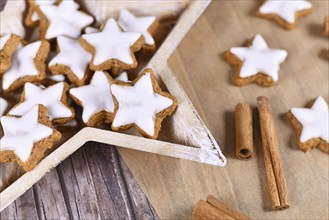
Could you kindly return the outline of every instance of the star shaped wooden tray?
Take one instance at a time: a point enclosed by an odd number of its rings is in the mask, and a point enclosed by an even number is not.
[[[226,165],[226,160],[215,140],[199,116],[185,92],[168,66],[168,59],[192,26],[207,7],[212,0],[206,1],[190,1],[185,9],[179,17],[175,26],[166,38],[163,43],[147,65],[153,69],[162,87],[165,87],[173,95],[178,99],[178,107],[174,114],[166,120],[166,124],[160,133],[166,133],[161,140],[151,140],[139,136],[109,131],[95,128],[85,127],[73,136],[42,160],[35,169],[24,174],[2,191],[0,195],[1,201],[0,205],[1,211],[26,191],[46,174],[87,142],[93,141],[126,148],[148,152],[183,159],[220,166]]]

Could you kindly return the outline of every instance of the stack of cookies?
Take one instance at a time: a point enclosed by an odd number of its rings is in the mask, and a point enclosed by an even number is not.
[[[75,127],[80,128],[86,126],[98,127],[101,123],[109,124],[108,128],[117,131],[134,127],[142,136],[155,139],[158,137],[163,119],[173,113],[178,105],[175,97],[166,92],[162,91],[152,70],[148,68],[141,72],[133,81],[129,81],[127,71],[142,67],[138,63],[134,53],[140,51],[155,52],[157,47],[154,38],[158,28],[159,22],[155,16],[137,17],[126,9],[121,10],[117,19],[109,18],[98,28],[92,26],[95,22],[93,16],[80,9],[80,5],[72,0],[28,0],[26,17],[24,19],[24,26],[33,29],[39,28],[39,39],[33,42],[29,42],[16,35],[11,33],[1,36],[0,52],[1,58],[0,68],[1,86],[0,100],[1,104],[1,124],[3,131],[1,135],[0,152],[0,162],[8,162],[15,161],[22,166],[24,170],[29,171],[43,158],[46,151],[53,146],[54,142],[61,139],[61,127]],[[11,97],[19,97],[19,101],[11,103]]]

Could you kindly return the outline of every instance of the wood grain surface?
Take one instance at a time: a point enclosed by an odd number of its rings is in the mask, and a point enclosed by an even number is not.
[[[237,1],[215,0],[209,7],[185,38],[170,60],[170,66],[182,85],[208,127],[221,146],[228,159],[227,167],[222,168],[123,149],[119,150],[124,159],[161,218],[166,219],[190,218],[195,203],[200,199],[205,199],[208,194],[213,194],[233,208],[239,210],[256,219],[329,219],[329,191],[328,183],[329,171],[329,156],[317,149],[306,154],[298,149],[296,133],[284,114],[292,107],[304,107],[318,95],[322,95],[328,101],[329,60],[322,54],[329,49],[328,38],[322,36],[323,17],[328,13],[329,1],[312,1],[316,12],[300,20],[296,31],[286,31],[272,22],[256,17],[255,12],[260,2],[251,0]],[[255,85],[249,85],[241,88],[232,85],[230,81],[233,70],[222,58],[222,53],[231,47],[243,45],[258,32],[263,35],[270,47],[286,49],[290,55],[281,67],[279,83],[270,88],[265,88]],[[278,136],[283,168],[287,183],[291,208],[283,211],[272,211],[264,167],[256,100],[259,95],[265,95],[270,99]],[[255,151],[254,158],[248,161],[242,161],[235,158],[234,106],[241,102],[248,102],[253,106]]]
[[[190,219],[195,202],[212,194],[232,207],[256,219],[329,219],[329,192],[328,186],[329,174],[329,160],[328,155],[316,149],[306,154],[298,149],[296,135],[285,114],[292,107],[302,107],[318,95],[322,95],[328,100],[329,63],[323,52],[329,49],[328,38],[322,37],[322,23],[324,15],[328,13],[329,3],[323,0],[313,1],[315,12],[302,20],[295,31],[286,31],[272,22],[255,17],[255,12],[260,1],[249,0],[239,1],[215,0],[185,38],[170,60],[170,66],[176,75],[211,132],[218,141],[228,159],[227,166],[223,168],[141,152],[119,148],[122,160],[115,149],[94,143],[88,143],[46,176],[1,213],[1,219],[49,219],[70,218],[93,219],[99,218],[126,219],[130,218],[143,219],[161,218],[166,219]],[[257,33],[263,34],[270,47],[286,49],[289,53],[287,61],[281,66],[279,82],[273,87],[265,88],[255,85],[249,85],[241,88],[231,85],[230,80],[233,70],[222,58],[222,53],[231,47],[242,45]],[[282,163],[287,182],[291,207],[283,211],[272,211],[266,180],[256,102],[256,97],[264,95],[270,98],[279,141]],[[254,138],[255,148],[254,157],[248,161],[242,161],[235,158],[234,107],[238,102],[249,102],[254,108]],[[147,194],[150,204],[146,198],[141,189]],[[126,162],[133,175],[129,171],[123,160]],[[159,218],[152,207],[159,213]]]
[[[89,142],[70,157],[49,173],[18,199],[1,212],[0,219],[159,219],[157,214],[120,156],[115,147],[110,147],[94,142]]]

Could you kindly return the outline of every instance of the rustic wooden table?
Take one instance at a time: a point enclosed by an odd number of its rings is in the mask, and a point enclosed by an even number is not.
[[[290,108],[296,106],[304,106],[317,95],[323,95],[328,100],[329,62],[322,53],[329,48],[328,38],[321,36],[323,16],[328,12],[329,2],[321,0],[313,1],[315,12],[302,20],[297,29],[293,31],[287,31],[270,22],[254,16],[259,1],[237,1],[215,0],[192,29],[171,58],[170,65],[208,127],[219,143],[228,159],[228,165],[223,168],[119,148],[122,159],[114,148],[108,148],[96,143],[89,143],[60,165],[1,213],[1,219],[12,218],[20,219],[28,217],[32,219],[41,218],[80,218],[84,219],[105,218],[159,218],[152,206],[162,219],[190,219],[194,203],[201,198],[205,199],[208,194],[213,194],[231,206],[257,219],[329,219],[329,159],[328,155],[316,149],[306,154],[298,149],[294,132],[285,115]],[[234,119],[234,106],[240,102],[248,102],[255,107],[258,95],[265,95],[270,98],[279,140],[282,161],[292,208],[282,211],[271,211],[271,206],[264,169],[257,112],[254,111],[256,129],[254,134],[255,148],[255,157],[248,161],[235,160]],[[289,53],[287,61],[281,66],[280,81],[273,87],[266,89],[253,84],[240,88],[230,84],[231,67],[222,60],[221,54],[230,47],[241,45],[258,32],[264,36],[270,47],[286,49]],[[148,197],[148,202],[141,188]],[[123,159],[131,171],[130,173]]]

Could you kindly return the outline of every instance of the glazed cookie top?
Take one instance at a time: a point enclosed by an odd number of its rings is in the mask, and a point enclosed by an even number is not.
[[[35,85],[31,83],[26,83],[24,87],[24,100],[16,105],[9,111],[9,115],[17,116],[21,116],[23,115],[36,104],[41,104],[47,107],[48,113],[50,120],[65,118],[68,118],[73,116],[72,110],[61,101],[63,94],[66,90],[64,81],[51,86],[47,88],[42,88]]]
[[[111,90],[113,95],[116,99],[118,103],[118,108],[111,127],[118,128],[126,125],[135,124],[148,135],[151,137],[155,135],[155,124],[156,114],[163,111],[168,108],[174,104],[173,100],[169,98],[154,92],[153,84],[150,71],[145,71],[143,75],[135,82],[133,86],[114,84],[111,85]]]
[[[289,23],[292,24],[295,22],[296,17],[296,13],[299,11],[310,9],[312,8],[312,4],[308,1],[302,0],[268,0],[260,7],[259,12],[263,14],[276,14]]]
[[[35,76],[39,74],[39,70],[38,70],[34,60],[37,55],[42,43],[43,42],[39,41],[24,46],[20,43],[17,48],[12,57],[11,64],[10,68],[3,74],[2,86],[4,90],[6,90],[17,80],[22,77],[27,76]]]
[[[106,23],[102,31],[97,33],[87,34],[82,35],[82,38],[95,48],[95,52],[93,61],[94,65],[99,65],[109,60],[114,59],[120,60],[120,61],[129,65],[132,65],[134,62],[131,51],[131,47],[143,36],[139,33],[131,32],[122,32],[120,28],[117,24],[115,20],[111,18]]]
[[[279,80],[278,79],[279,65],[285,60],[288,54],[286,50],[273,49],[269,48],[267,44],[261,35],[256,35],[254,38],[250,47],[241,47],[231,48],[230,52],[239,58],[243,62],[242,66],[240,70],[240,78],[249,77],[255,75],[258,73],[263,73],[269,75],[275,81]]]
[[[111,82],[106,75],[106,73],[100,71],[96,71],[89,85],[82,86],[77,88],[72,88],[69,93],[74,97],[80,101],[83,108],[82,118],[84,123],[87,123],[93,115],[102,111],[105,111],[110,113],[114,113],[114,104],[112,96],[110,89]]]
[[[49,62],[49,66],[58,65],[63,65],[69,67],[74,74],[75,74],[77,78],[81,80],[84,76],[92,57],[90,54],[83,49],[78,40],[75,40],[64,36],[61,36],[57,37],[57,42],[60,52]]]
[[[0,117],[3,115],[6,110],[8,106],[8,102],[4,99],[0,97]]]
[[[1,122],[4,131],[4,135],[1,139],[0,144],[0,150],[11,150],[24,162],[28,161],[35,143],[44,139],[52,135],[54,130],[38,122],[39,118],[39,105],[36,105],[20,118],[5,116],[1,117]]]
[[[329,143],[329,130],[328,126],[329,116],[329,112],[328,105],[321,95],[315,101],[311,108],[291,108],[291,112],[294,116],[302,125],[302,130],[300,138],[300,142],[305,142],[311,139],[316,138],[320,138]]]
[[[79,5],[72,0],[66,0],[61,2],[58,6],[54,5],[41,5],[39,8],[42,13],[41,18],[41,23],[43,20],[43,16],[49,21],[49,25],[46,30],[45,39],[52,39],[64,35],[68,37],[77,38],[80,36],[82,29],[89,25],[93,22],[93,18],[85,13],[78,11]],[[41,25],[41,29],[44,28],[42,22]]]
[[[25,29],[22,22],[23,18],[23,15],[26,7],[25,0],[7,0],[2,11],[0,11],[0,35],[13,34],[15,34],[21,37],[25,37]]]
[[[118,23],[123,30],[125,31],[134,32],[138,32],[142,34],[144,36],[145,40],[145,44],[150,45],[154,45],[155,43],[154,39],[153,38],[148,29],[150,28],[152,24],[156,21],[156,17],[155,16],[141,17],[137,17],[135,16],[127,10],[126,9],[122,9],[119,16]]]
[[[35,7],[43,5],[52,5],[57,1],[55,0],[34,0],[34,5]],[[39,21],[40,18],[36,11],[34,11],[31,17],[31,20],[34,21]]]

